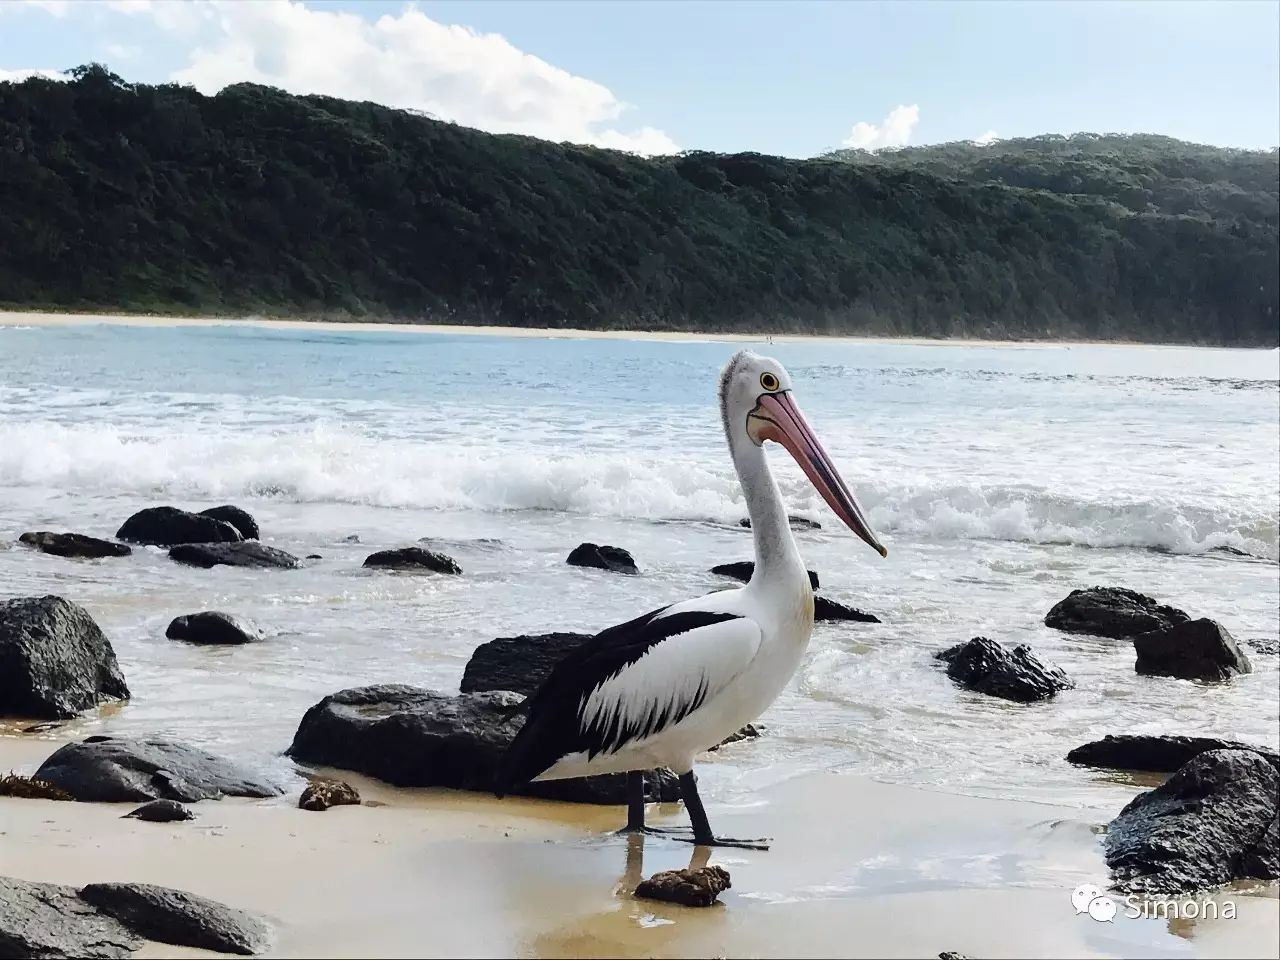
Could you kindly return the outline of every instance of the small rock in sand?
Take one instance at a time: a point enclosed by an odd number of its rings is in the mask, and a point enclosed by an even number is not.
[[[717,866],[708,866],[696,869],[685,869],[660,872],[638,884],[635,891],[635,897],[674,903],[692,907],[708,907],[715,903],[720,893],[731,887],[730,875],[724,868]]]
[[[298,804],[301,809],[312,811],[324,811],[331,807],[341,805],[358,805],[362,802],[356,788],[344,781],[336,780],[318,780],[310,783],[302,793]]]
[[[613,546],[584,542],[572,551],[566,561],[569,565],[597,568],[625,574],[638,574],[638,569],[632,556],[626,549]]]
[[[445,574],[461,574],[462,570],[452,558],[444,554],[417,547],[406,547],[398,549],[375,552],[367,557],[364,562],[364,567],[416,571],[424,570]]]
[[[122,818],[134,818],[149,822],[172,822],[194,820],[195,814],[188,808],[175,800],[159,799],[147,803],[122,816]]]
[[[46,553],[67,558],[92,559],[127,556],[131,554],[131,548],[124,544],[75,533],[57,533],[48,531],[24,532],[19,538],[20,542]]]

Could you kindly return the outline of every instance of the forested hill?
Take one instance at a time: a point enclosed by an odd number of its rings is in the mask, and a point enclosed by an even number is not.
[[[753,154],[693,153],[654,159],[521,137],[489,135],[405,111],[238,83],[209,98],[188,87],[132,85],[93,65],[75,70],[72,80],[0,83],[0,302],[8,306],[231,314],[258,313],[563,327],[1063,338],[1073,337],[1277,345],[1279,335],[1277,155],[1201,147],[1157,137],[1046,137],[982,147],[959,145],[798,161]]]

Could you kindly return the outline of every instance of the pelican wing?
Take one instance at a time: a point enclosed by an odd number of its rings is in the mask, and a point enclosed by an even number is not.
[[[664,608],[600,633],[561,661],[531,698],[528,718],[506,754],[496,790],[501,794],[540,775],[565,755],[581,752],[591,757],[615,752],[630,742],[649,737],[681,721],[724,688],[747,667],[761,646],[761,630],[753,620],[733,613]]]

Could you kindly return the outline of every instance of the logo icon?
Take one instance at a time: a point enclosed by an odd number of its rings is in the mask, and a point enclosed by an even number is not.
[[[1117,907],[1115,901],[1104,895],[1101,889],[1095,885],[1086,883],[1080,885],[1072,892],[1071,900],[1077,914],[1088,913],[1091,918],[1098,922],[1112,922],[1117,914]]]

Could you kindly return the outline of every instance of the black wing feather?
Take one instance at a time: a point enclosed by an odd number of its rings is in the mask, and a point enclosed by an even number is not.
[[[600,753],[616,751],[631,740],[647,736],[679,720],[700,706],[707,693],[705,682],[693,702],[676,711],[666,707],[660,713],[656,705],[639,723],[625,724],[617,714],[607,724],[599,720],[584,729],[578,712],[585,697],[638,659],[658,643],[697,628],[739,618],[737,614],[690,611],[661,616],[668,608],[663,607],[598,633],[560,661],[537,690],[527,699],[528,717],[505,754],[496,779],[495,792],[500,797],[540,775],[567,754],[584,751],[593,757]]]

